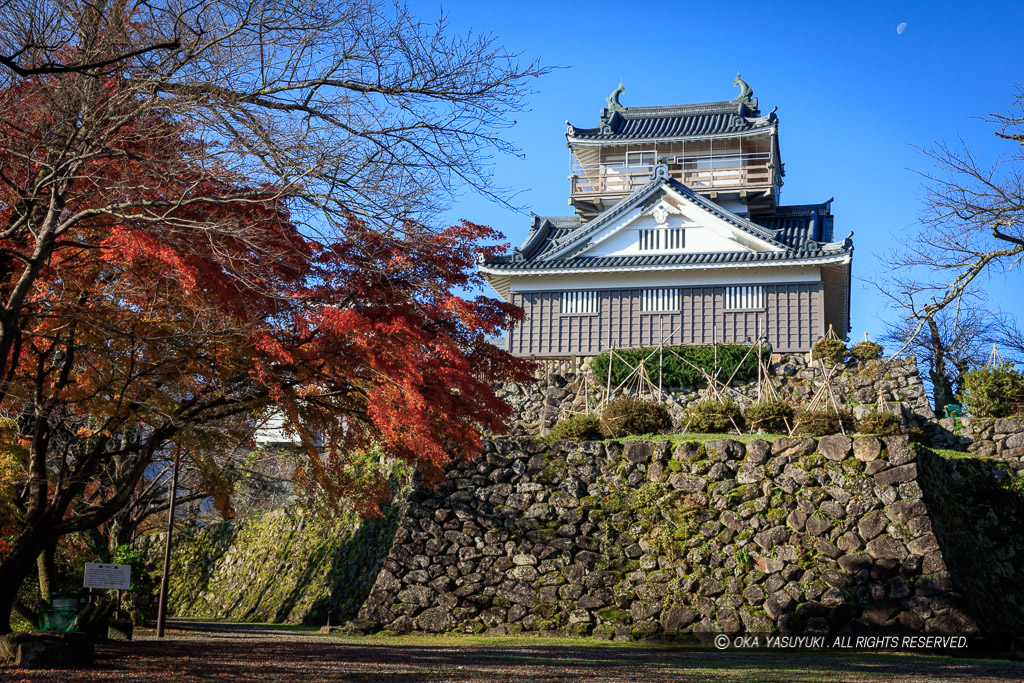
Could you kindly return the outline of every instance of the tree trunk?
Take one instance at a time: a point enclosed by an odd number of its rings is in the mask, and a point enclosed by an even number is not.
[[[47,545],[37,557],[38,579],[41,600],[48,603],[52,602],[52,593],[56,586],[56,569],[55,558],[56,542]]]
[[[40,554],[48,542],[38,534],[34,534],[30,531],[20,537],[10,552],[0,563],[0,636],[11,631],[11,615],[20,588],[26,576],[30,573]]]
[[[941,418],[945,416],[945,406],[956,401],[950,380],[946,375],[932,371],[929,373],[933,386],[933,396],[934,410],[937,417]]]
[[[929,375],[933,385],[933,403],[936,416],[942,418],[945,414],[945,406],[955,401],[951,380],[947,371],[945,356],[945,350],[937,323],[929,318],[928,325],[932,355],[932,365]]]
[[[39,613],[32,610],[19,600],[15,599],[13,606],[14,611],[20,615],[29,623],[34,627],[37,627],[39,622]]]

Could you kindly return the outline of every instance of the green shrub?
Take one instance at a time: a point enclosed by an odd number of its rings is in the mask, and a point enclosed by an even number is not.
[[[752,404],[744,411],[743,415],[747,423],[752,430],[761,429],[770,433],[779,433],[788,432],[789,426],[793,425],[794,408],[788,403],[780,401],[772,401]]]
[[[888,436],[900,433],[901,429],[901,419],[894,413],[880,410],[875,408],[866,411],[858,423],[858,431],[867,434],[873,434],[881,436]]]
[[[675,387],[687,385],[699,386],[704,384],[704,378],[700,371],[680,359],[675,353],[713,376],[716,354],[715,345],[701,346],[677,346],[666,348],[662,354],[661,380],[664,387]],[[743,382],[757,377],[757,351],[745,344],[719,344],[717,348],[717,361],[720,369],[719,378],[724,381],[736,373],[735,378]],[[645,358],[646,373],[657,383],[659,375],[659,353],[652,353],[652,349],[630,349],[615,352],[617,356],[611,364],[611,381],[614,387],[621,384]],[[595,357],[592,362],[592,371],[598,383],[605,384],[608,380],[609,354],[605,353]],[[763,356],[766,363],[770,358],[770,351],[766,347]]]
[[[560,420],[556,423],[547,437],[549,441],[565,440],[578,441],[602,439],[603,435],[599,418],[593,414],[577,414]]]
[[[958,397],[968,414],[974,417],[1007,417],[1024,413],[1024,376],[1015,370],[1013,364],[1008,362],[993,366],[988,366],[972,370],[965,373],[961,392]]]
[[[685,423],[690,431],[709,433],[721,433],[733,431],[734,427],[742,427],[743,421],[741,412],[737,404],[730,400],[723,401],[706,400],[693,402],[687,407]]]
[[[157,617],[159,586],[157,565],[127,545],[121,545],[113,552],[112,561],[117,564],[131,564],[131,585],[129,590],[124,593],[121,610],[127,614],[134,624],[140,625]]]
[[[880,344],[870,341],[865,340],[854,345],[849,352],[850,356],[862,362],[877,359],[881,357],[883,352],[883,348]]]
[[[660,432],[671,428],[671,419],[665,406],[656,401],[651,401],[630,397],[620,397],[609,402],[601,414],[600,423],[604,433],[611,437],[618,437]]]
[[[832,407],[813,410],[804,409],[795,413],[793,422],[794,434],[802,436],[811,436],[818,437],[840,433],[844,427],[847,431],[852,431],[853,423],[852,413],[844,407],[840,407],[840,411],[838,415]]]
[[[812,360],[821,360],[834,363],[843,363],[849,352],[846,346],[841,340],[824,338],[817,341],[812,348]]]

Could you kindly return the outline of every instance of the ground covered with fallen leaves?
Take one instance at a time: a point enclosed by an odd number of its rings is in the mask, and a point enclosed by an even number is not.
[[[566,639],[446,637],[337,637],[287,627],[200,621],[173,621],[164,640],[157,640],[151,631],[140,631],[133,642],[99,644],[94,669],[67,671],[50,670],[24,671],[0,663],[0,681],[206,681],[219,679],[235,681],[508,681],[530,679],[534,682],[551,681],[1024,681],[1024,664],[1006,660],[899,653],[865,653],[802,650],[702,650]]]

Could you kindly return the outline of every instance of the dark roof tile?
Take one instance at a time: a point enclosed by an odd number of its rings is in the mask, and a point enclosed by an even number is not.
[[[834,218],[830,213],[830,200],[821,204],[786,206],[777,207],[772,214],[761,216],[751,216],[752,221],[770,230],[776,231],[777,240],[792,248],[800,248],[809,238],[819,242],[829,242],[833,241],[834,225]],[[810,223],[812,215],[817,210],[820,225],[817,236],[812,235]]]
[[[780,252],[714,252],[597,257],[577,257],[527,262],[514,262],[508,255],[484,263],[485,267],[490,270],[540,271],[553,270],[570,270],[600,268],[630,268],[650,266],[709,265],[715,264],[767,262],[797,259],[808,262],[843,255],[850,252],[847,247],[824,251],[805,251],[793,249]]]
[[[745,105],[733,102],[714,102],[694,105],[684,105],[661,107],[630,107],[608,114],[604,112],[600,126],[593,128],[577,128],[570,125],[567,132],[569,138],[575,140],[615,140],[657,138],[673,138],[742,133],[774,125],[776,119],[773,113],[760,118],[756,109],[752,110]]]

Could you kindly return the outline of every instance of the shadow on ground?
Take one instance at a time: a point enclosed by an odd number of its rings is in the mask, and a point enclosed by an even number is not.
[[[727,681],[908,681],[933,680],[1007,681],[1024,679],[1024,666],[1014,662],[903,653],[861,653],[796,650],[709,650],[552,644],[542,640],[510,639],[507,645],[456,644],[450,639],[435,645],[427,639],[405,640],[398,638],[383,640],[327,637],[310,631],[285,630],[278,626],[189,621],[172,623],[168,638],[160,642],[147,635],[131,643],[114,643],[98,646],[98,664],[93,670],[69,672],[44,671],[26,672],[0,667],[0,680],[197,681],[217,678],[236,681],[501,681],[527,679],[538,681]]]

